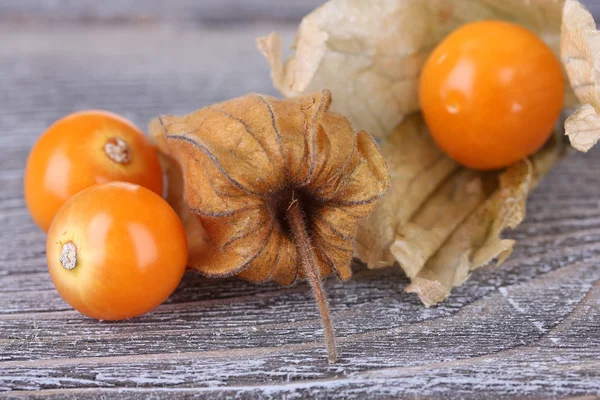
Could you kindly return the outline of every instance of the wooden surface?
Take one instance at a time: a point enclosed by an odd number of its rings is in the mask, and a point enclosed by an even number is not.
[[[189,273],[169,301],[148,315],[118,323],[99,322],[81,316],[62,301],[52,285],[46,269],[44,235],[31,223],[22,198],[23,167],[30,147],[48,124],[67,113],[85,108],[102,108],[121,113],[143,127],[152,116],[168,112],[181,113],[253,90],[273,94],[266,64],[254,49],[253,38],[277,28],[289,41],[295,30],[291,22],[304,12],[302,2],[284,1],[289,7],[269,7],[270,1],[229,1],[215,2],[174,1],[166,12],[159,1],[88,2],[59,1],[0,1],[0,398],[42,397],[82,399],[158,398],[333,398],[362,399],[406,397],[413,398],[597,398],[600,393],[600,150],[573,156],[559,164],[531,197],[525,222],[509,236],[520,241],[511,258],[502,267],[479,270],[443,304],[426,310],[414,296],[403,292],[408,282],[398,268],[372,272],[357,264],[354,280],[343,284],[332,279],[327,284],[340,343],[341,359],[337,365],[327,365],[317,310],[306,285],[282,289],[272,285],[255,286],[238,280],[210,281]],[[207,12],[202,19],[191,11],[195,6]],[[308,10],[317,0],[303,4]]]

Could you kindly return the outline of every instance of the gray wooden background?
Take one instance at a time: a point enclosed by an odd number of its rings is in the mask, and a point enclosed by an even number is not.
[[[31,222],[22,199],[23,168],[30,146],[52,121],[75,110],[98,107],[121,113],[143,127],[157,113],[182,113],[253,90],[273,94],[266,64],[254,48],[254,37],[278,29],[290,41],[300,17],[321,2],[317,0],[107,1],[81,0],[4,0],[0,2],[0,398],[44,397],[81,399],[158,398],[376,398],[598,398],[600,390],[600,149],[562,161],[531,197],[525,222],[510,236],[520,241],[513,255],[502,267],[479,270],[442,305],[426,310],[415,296],[403,293],[408,281],[397,268],[372,272],[357,264],[354,280],[343,284],[332,279],[326,281],[340,342],[341,358],[337,365],[327,365],[317,310],[306,285],[283,289],[272,285],[255,286],[238,280],[210,281],[189,273],[169,301],[148,315],[118,323],[99,322],[81,316],[60,299],[46,271],[44,236]],[[600,9],[599,1],[589,1],[595,9]]]

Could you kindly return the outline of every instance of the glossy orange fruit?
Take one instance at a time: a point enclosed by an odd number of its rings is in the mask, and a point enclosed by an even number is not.
[[[144,186],[157,193],[162,195],[163,185],[162,171],[157,154],[151,142],[137,127],[127,120],[115,114],[106,111],[90,110],[75,113],[65,117],[54,123],[39,139],[31,151],[26,165],[24,186],[26,203],[33,220],[46,232],[54,216],[64,203],[72,196],[82,190],[93,185],[110,181],[126,181]]]
[[[448,36],[435,48],[424,65],[420,79],[419,96],[422,113],[433,137],[440,148],[457,161],[469,167],[480,169],[495,169],[507,166],[537,151],[548,139],[561,112],[564,98],[564,80],[561,64],[547,45],[531,31],[514,24],[501,21],[479,21],[462,26]]]
[[[74,308],[83,314],[101,320],[117,320],[133,317],[151,310],[163,302],[174,291],[181,279],[187,263],[187,242],[183,226],[176,214],[166,201],[152,191],[137,185],[121,182],[112,182],[91,187],[73,196],[57,214],[50,227],[47,240],[47,259],[50,275],[60,295]]]

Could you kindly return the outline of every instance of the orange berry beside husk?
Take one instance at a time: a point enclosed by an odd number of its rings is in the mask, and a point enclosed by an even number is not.
[[[69,198],[84,189],[97,184],[112,181],[124,181],[142,185],[162,196],[163,182],[162,172],[158,157],[152,143],[137,127],[127,120],[115,114],[106,111],[90,110],[75,113],[60,119],[47,129],[33,147],[27,161],[24,186],[26,203],[33,220],[46,232],[56,213]]]
[[[163,302],[178,285],[186,268],[187,258],[187,240],[183,226],[177,215],[167,202],[155,193],[138,185],[122,182],[113,182],[94,186],[70,198],[57,214],[49,229],[47,241],[47,259],[50,275],[58,291],[67,303],[83,314],[100,320],[118,320],[136,316],[151,310]]]
[[[564,79],[561,64],[552,51],[538,36],[523,27],[504,21],[479,21],[462,26],[447,37],[434,49],[423,67],[419,88],[419,100],[424,117],[434,139],[440,148],[456,161],[471,168],[487,170],[505,167],[536,152],[549,138],[562,110],[564,97]]]

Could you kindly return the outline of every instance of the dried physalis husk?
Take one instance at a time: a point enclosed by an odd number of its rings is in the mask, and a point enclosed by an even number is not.
[[[596,24],[591,14],[577,0],[568,0],[565,4],[563,18],[561,41],[561,56],[574,92],[582,106],[577,109],[565,122],[565,132],[569,137],[572,145],[578,150],[586,152],[597,143],[600,138],[600,33],[596,28]]]
[[[366,217],[388,187],[388,172],[386,164],[373,139],[363,130],[356,134],[346,117],[328,111],[331,99],[329,91],[324,90],[296,99],[284,100],[253,94],[207,107],[183,117],[161,116],[151,123],[151,129],[161,151],[177,164],[170,171],[176,183],[170,196],[172,203],[182,216],[189,232],[201,237],[190,254],[190,266],[211,277],[223,277],[235,275],[254,282],[274,281],[283,285],[292,285],[299,279],[307,279],[313,289],[320,309],[331,363],[336,359],[334,333],[321,278],[333,274],[342,279],[350,278],[356,228],[360,219]]]
[[[369,130],[380,142],[380,148],[390,169],[391,188],[361,225],[357,234],[356,255],[371,268],[386,267],[397,261],[413,282],[407,290],[417,293],[427,306],[446,299],[453,287],[462,283],[473,270],[495,259],[501,262],[509,255],[515,242],[499,237],[504,229],[515,227],[524,217],[526,199],[531,190],[563,151],[562,143],[554,137],[540,152],[502,172],[486,173],[472,171],[461,167],[442,153],[434,143],[420,115],[417,92],[420,70],[429,53],[448,33],[467,22],[484,19],[503,19],[522,25],[538,34],[558,55],[564,0],[375,0],[369,1],[331,0],[305,17],[301,23],[293,45],[295,52],[285,63],[282,58],[280,37],[276,34],[257,39],[258,48],[268,60],[274,85],[286,96],[296,96],[321,86],[330,88],[334,97],[332,109],[347,115],[355,127]],[[567,105],[575,102],[570,87],[567,91]]]
[[[399,125],[380,146],[391,170],[391,189],[377,205],[369,217],[360,224],[356,246],[358,256],[365,262],[372,262],[371,267],[383,267],[397,261],[412,281],[407,291],[417,294],[425,305],[430,306],[448,298],[452,288],[463,283],[473,270],[497,259],[500,264],[511,252],[515,241],[500,238],[503,229],[516,227],[524,217],[527,196],[564,150],[557,134],[535,155],[500,172],[478,172],[459,166],[441,153],[434,143],[420,114],[414,114]],[[396,151],[400,148],[407,151]]]

